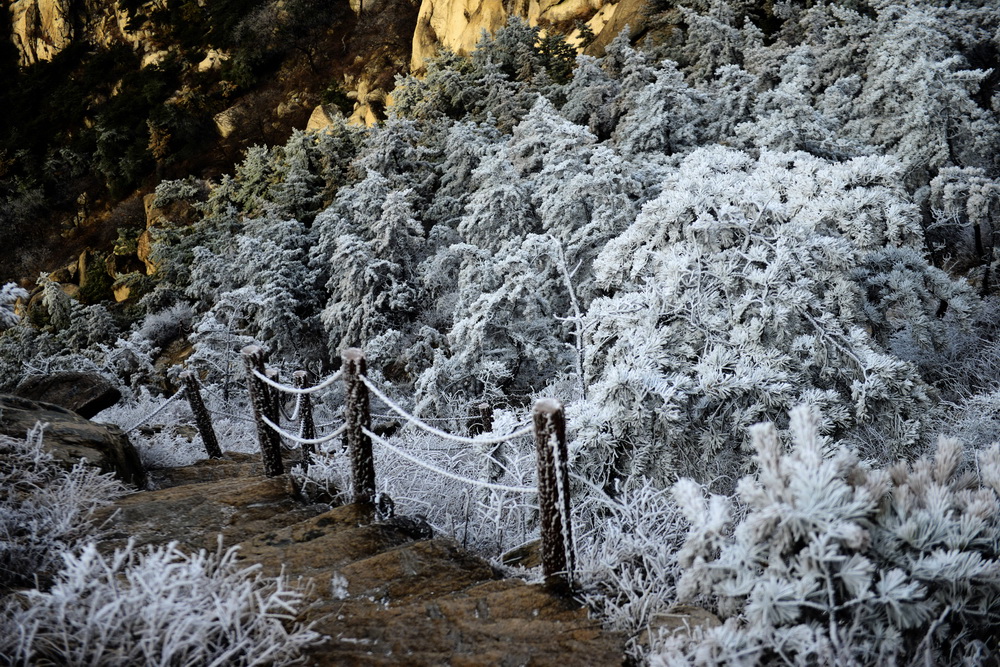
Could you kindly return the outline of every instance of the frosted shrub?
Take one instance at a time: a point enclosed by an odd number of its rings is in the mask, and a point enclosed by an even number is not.
[[[45,577],[58,567],[60,554],[78,540],[94,536],[98,529],[89,522],[94,512],[125,489],[113,477],[80,463],[69,471],[57,463],[42,447],[42,431],[39,427],[22,440],[0,435],[0,589],[33,584],[38,576]]]
[[[267,579],[257,573],[258,566],[243,568],[237,562],[235,548],[215,553],[184,554],[173,544],[141,551],[130,545],[105,558],[91,543],[76,554],[65,554],[65,566],[50,591],[27,593],[24,606],[10,601],[0,628],[0,661],[17,665],[40,664],[121,666],[144,665],[284,665],[296,662],[302,649],[321,640],[321,636],[293,621],[304,599],[304,591],[290,588],[282,577]]]
[[[143,388],[133,397],[107,409],[95,417],[98,421],[115,424],[126,430],[141,459],[143,466],[148,469],[168,468],[190,465],[208,457],[200,436],[194,434],[194,420],[187,400],[182,394],[172,400],[168,397],[156,396]],[[225,452],[254,453],[258,448],[251,411],[242,386],[237,389],[238,395],[228,399],[223,394],[224,389],[216,385],[202,384],[202,398],[212,418],[213,426],[221,449]],[[139,426],[148,426],[152,429],[140,429]]]
[[[676,553],[684,539],[686,522],[666,490],[659,489],[647,481],[635,488],[625,489],[619,497],[613,500],[599,491],[587,495],[574,512],[574,529],[579,536],[576,541],[578,573],[577,582],[589,607],[598,610],[605,625],[634,637],[661,613],[666,612],[675,601],[675,586],[679,571]],[[640,658],[641,648],[633,643],[625,647],[633,657]]]
[[[706,500],[698,484],[686,479],[674,485],[673,495],[692,525],[678,558],[684,570],[677,587],[679,598],[713,600],[725,625],[697,634],[692,642],[676,637],[652,663],[665,665],[766,664],[981,664],[986,655],[995,651],[1000,599],[1000,580],[997,576],[1000,535],[1000,444],[976,453],[976,467],[963,468],[964,449],[955,439],[939,438],[936,455],[886,469],[873,469],[860,462],[852,450],[828,444],[820,435],[816,414],[801,406],[791,413],[792,449],[785,452],[772,425],[757,425],[752,431],[758,473],[742,479],[737,490],[745,513],[730,532],[734,509],[730,501],[715,495]]]

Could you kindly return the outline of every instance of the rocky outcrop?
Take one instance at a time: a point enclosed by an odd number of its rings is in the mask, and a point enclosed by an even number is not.
[[[649,0],[517,0],[513,3],[500,0],[422,0],[413,42],[411,70],[417,74],[424,69],[424,62],[442,48],[461,54],[471,53],[484,31],[491,34],[504,25],[510,16],[519,16],[530,24],[567,35],[571,43],[580,43],[580,25],[586,25],[601,43],[600,50],[628,24],[635,28],[639,22],[646,21],[641,12]]]
[[[259,463],[230,453],[231,460],[205,461],[191,467],[158,472],[156,482],[165,488],[124,497],[102,515],[113,534],[99,547],[106,553],[132,539],[138,546],[177,541],[186,549],[216,548],[217,535],[222,534],[224,546],[239,544],[239,559],[271,576],[281,573],[293,580],[312,581],[309,603],[298,618],[329,637],[327,641],[309,649],[305,664],[316,666],[371,665],[551,665],[560,667],[620,665],[623,659],[623,637],[605,631],[577,603],[542,586],[502,577],[489,563],[465,551],[451,540],[431,537],[417,523],[398,520],[376,521],[370,508],[354,506],[305,505],[293,499],[293,489],[288,477],[259,478]]]
[[[47,375],[29,377],[16,387],[13,393],[21,398],[49,403],[62,407],[88,419],[105,409],[114,405],[121,399],[121,392],[105,378],[95,373],[75,372],[60,372]]]
[[[153,232],[154,228],[169,226],[186,226],[192,224],[198,217],[198,211],[188,198],[183,198],[162,207],[155,206],[156,194],[151,193],[143,197],[143,203],[146,221],[146,229],[138,236],[136,244],[136,257],[144,264],[146,275],[153,275],[158,269],[153,257]],[[207,194],[207,183],[201,182],[202,194]]]
[[[144,53],[144,66],[155,62],[157,49],[148,25],[134,26],[129,15],[118,2],[105,2],[101,0],[14,0],[8,8],[12,23],[12,41],[19,51],[21,65],[26,66],[51,59],[67,48],[74,40],[82,40],[95,46],[106,47],[118,43],[125,43]],[[166,0],[152,0],[145,3],[140,12],[147,13],[166,4]]]
[[[74,37],[73,20],[70,0],[15,0],[9,7],[12,24],[12,39],[19,52],[22,64],[27,65],[50,60],[71,44]]]
[[[125,433],[117,426],[95,423],[59,406],[10,395],[0,394],[0,434],[22,439],[38,423],[45,425],[42,441],[43,447],[59,461],[69,466],[74,465],[81,459],[105,472],[110,472],[123,481],[141,488],[145,483],[145,474],[138,454]]]
[[[628,28],[633,39],[645,31],[649,22],[646,11],[649,0],[620,0],[617,4],[603,8],[612,10],[598,15],[592,23],[593,32],[597,37],[584,49],[586,54],[596,56],[602,56],[607,45],[624,30]]]
[[[460,54],[471,53],[484,30],[491,34],[506,23],[508,15],[501,0],[422,0],[413,39],[411,66],[412,72],[421,72],[425,61],[434,56],[439,48],[445,48]]]
[[[314,109],[307,123],[305,130],[309,132],[320,132],[331,126],[334,122],[332,113],[323,105],[317,105]]]

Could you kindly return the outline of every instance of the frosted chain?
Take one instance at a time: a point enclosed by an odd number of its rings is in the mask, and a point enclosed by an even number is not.
[[[135,424],[124,431],[127,435],[159,414],[172,402],[186,391],[182,388],[169,398],[160,406]]]
[[[314,393],[330,386],[341,379],[342,374],[339,370],[328,378],[317,384],[310,387],[302,388],[298,388],[282,384],[274,381],[259,372],[255,369],[252,370],[253,375],[268,385],[283,392],[297,395]]]
[[[404,418],[411,424],[427,432],[442,438],[456,442],[468,444],[497,444],[509,441],[515,438],[531,434],[533,430],[532,426],[528,426],[503,436],[492,438],[469,438],[448,433],[427,424],[412,415],[391,400],[372,383],[366,376],[362,375],[361,380],[368,388],[375,395],[392,410]]]
[[[362,431],[376,443],[401,457],[430,471],[457,481],[477,487],[525,494],[537,494],[537,487],[517,487],[490,483],[465,477],[448,471],[426,462],[392,445],[366,428],[362,427]]]
[[[347,425],[345,424],[329,434],[318,438],[310,439],[305,439],[285,431],[262,414],[261,417],[265,424],[282,437],[294,442],[301,444],[322,444],[328,442],[341,435],[346,431]]]
[[[568,463],[562,460],[559,439],[550,435],[547,443],[552,449],[558,497],[557,501],[560,517],[563,546],[565,555],[567,559],[567,574],[571,583],[573,579],[573,572],[575,568],[575,552],[570,535],[570,523],[571,519],[566,510],[566,500],[568,496],[568,491],[565,487],[563,476],[564,471],[568,473]]]

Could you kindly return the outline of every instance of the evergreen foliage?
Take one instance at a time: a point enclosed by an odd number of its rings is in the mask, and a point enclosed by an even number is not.
[[[872,468],[859,460],[857,454],[822,437],[816,412],[802,406],[793,411],[791,421],[792,448],[786,452],[772,424],[753,427],[756,474],[741,479],[738,496],[744,507],[737,516],[729,500],[716,496],[706,499],[697,483],[685,479],[674,486],[674,497],[691,525],[686,542],[677,555],[683,570],[676,587],[681,600],[710,595],[725,621],[723,626],[697,633],[693,643],[674,637],[650,663],[660,665],[789,664],[983,664],[995,655],[998,593],[995,572],[998,565],[1000,450],[996,444],[975,453],[975,465],[966,464],[968,454],[957,440],[941,437],[934,455],[886,468]]]

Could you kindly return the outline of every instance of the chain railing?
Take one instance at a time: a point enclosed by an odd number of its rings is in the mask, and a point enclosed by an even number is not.
[[[284,472],[281,456],[281,439],[301,445],[307,466],[315,455],[315,447],[339,437],[344,437],[350,463],[352,502],[373,506],[376,498],[376,475],[372,445],[437,475],[474,487],[501,492],[537,495],[542,543],[542,569],[547,582],[572,585],[574,561],[565,420],[562,404],[555,399],[540,399],[534,404],[531,424],[501,436],[485,435],[466,437],[446,432],[415,416],[392,400],[367,374],[366,360],[360,348],[343,350],[341,370],[320,382],[310,385],[305,370],[293,374],[294,386],[282,384],[275,371],[267,368],[263,350],[257,346],[247,346],[242,352],[247,373],[248,388],[266,475],[277,476]],[[488,481],[473,479],[431,463],[394,445],[372,430],[370,402],[372,395],[402,422],[448,442],[486,447],[493,451],[518,438],[534,435],[537,461],[537,487],[499,484],[500,475],[491,473]],[[344,423],[329,434],[317,437],[312,410],[312,395],[338,382],[344,382]],[[296,397],[296,404],[287,421],[298,421],[298,435],[280,426],[281,393]]]

